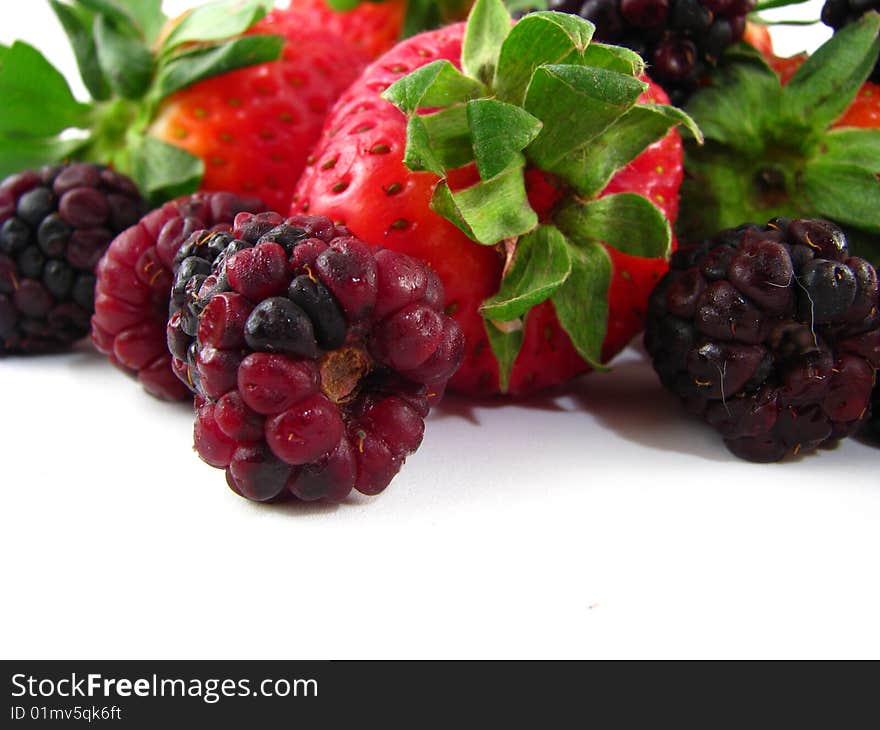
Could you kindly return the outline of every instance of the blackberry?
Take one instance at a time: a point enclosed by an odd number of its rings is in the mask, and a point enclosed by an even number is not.
[[[685,102],[692,92],[706,83],[721,54],[726,48],[742,39],[748,14],[755,8],[756,0],[586,0],[550,0],[548,9],[578,15],[592,22],[596,27],[594,40],[625,46],[639,53],[648,63],[651,77],[667,91],[673,103],[680,105]]]
[[[821,19],[824,24],[832,28],[835,32],[857,21],[866,13],[872,10],[880,12],[880,0],[826,0],[821,11]],[[869,80],[880,85],[880,61],[875,65]]]
[[[240,197],[231,193],[197,193],[169,202],[130,226],[114,240],[98,265],[95,305],[91,325],[92,339],[98,349],[123,370],[136,376],[149,393],[163,400],[180,400],[191,396],[174,375],[166,345],[165,333],[173,280],[172,270],[178,250],[194,230],[230,231],[235,215],[243,211],[262,211],[265,205],[257,199]]]
[[[195,231],[179,251],[167,335],[176,373],[196,394],[195,446],[204,462],[226,470],[228,484],[237,494],[258,502],[287,499],[341,501],[354,489],[370,495],[381,493],[422,440],[425,418],[464,356],[464,333],[444,311],[444,294],[439,278],[420,261],[390,250],[374,250],[325,217],[297,216],[285,219],[275,213],[237,215],[233,234]]]
[[[41,353],[63,350],[89,333],[89,318],[94,310],[95,266],[115,235],[138,220],[147,208],[132,181],[105,167],[81,163],[25,171],[7,178],[0,185],[0,353]]]
[[[878,278],[875,269],[864,259],[848,256],[846,236],[834,225],[822,220],[792,220],[777,218],[765,226],[749,225],[727,230],[698,245],[680,249],[672,257],[669,271],[651,294],[645,343],[663,385],[681,398],[689,410],[717,429],[734,455],[753,461],[776,461],[832,443],[857,431],[867,417],[876,369],[880,366],[880,313],[878,309]]]

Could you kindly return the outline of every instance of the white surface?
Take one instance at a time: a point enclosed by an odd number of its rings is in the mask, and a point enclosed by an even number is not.
[[[516,406],[474,406],[451,399],[430,418],[425,443],[384,495],[336,507],[265,507],[248,503],[227,491],[222,474],[201,463],[190,449],[191,416],[187,407],[158,403],[85,346],[71,356],[0,360],[2,470],[0,652],[4,658],[656,657],[879,657],[880,651],[878,560],[880,549],[880,487],[876,476],[877,452],[855,442],[792,464],[764,466],[735,461],[712,432],[684,416],[638,353],[627,353],[611,375],[586,377],[563,394]],[[64,59],[41,3],[1,1],[0,43],[22,36]]]

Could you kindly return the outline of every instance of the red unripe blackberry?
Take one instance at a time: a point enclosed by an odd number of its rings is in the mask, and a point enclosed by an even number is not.
[[[681,398],[689,411],[700,416],[719,431],[733,454],[754,461],[776,461],[832,443],[857,431],[868,417],[876,370],[880,365],[880,319],[877,272],[866,260],[848,256],[846,236],[833,224],[820,220],[792,220],[778,218],[763,227],[748,225],[728,230],[699,245],[682,248],[672,255],[670,270],[658,284],[651,296],[645,342],[663,385]]]
[[[138,221],[127,221],[131,225],[114,240],[98,265],[94,313],[91,324],[92,339],[98,349],[120,368],[136,376],[149,393],[164,400],[178,400],[190,397],[190,393],[176,378],[171,368],[171,359],[167,351],[165,330],[172,291],[174,260],[181,246],[195,230],[231,231],[234,216],[243,211],[260,211],[265,207],[259,200],[226,193],[198,193],[168,203]]]
[[[89,317],[94,310],[95,266],[115,235],[137,221],[146,210],[146,205],[131,180],[107,168],[90,164],[78,163],[26,171],[6,178],[0,185],[0,353],[35,353],[62,350],[89,333]]]
[[[419,260],[390,250],[376,251],[325,217],[243,213],[236,217],[233,232],[195,231],[178,252],[167,340],[178,378],[196,393],[195,447],[206,463],[226,470],[228,485],[240,495],[259,502],[286,499],[341,501],[354,489],[366,494],[381,493],[422,440],[425,418],[463,358],[465,342],[459,326],[443,312],[445,301],[439,278]]]
[[[725,49],[742,39],[746,25],[746,17],[755,8],[756,0],[586,0],[550,0],[549,9],[578,15],[596,24],[595,40],[628,47],[637,52],[650,64],[650,76],[667,91],[673,103],[681,105],[693,91],[703,84]]]

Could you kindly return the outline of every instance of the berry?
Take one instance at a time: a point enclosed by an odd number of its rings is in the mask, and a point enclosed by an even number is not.
[[[366,55],[319,23],[320,17],[311,15],[314,8],[304,8],[302,13],[296,4],[291,9],[274,11],[250,29],[247,34],[279,34],[287,40],[279,60],[219,75],[193,85],[169,97],[160,110],[151,131],[156,136],[204,160],[206,171],[201,185],[203,190],[225,190],[245,195],[257,195],[273,208],[287,206],[297,180],[306,163],[310,149],[320,134],[324,118],[336,99],[357,76],[366,63]]]
[[[460,68],[464,25],[456,25],[408,39],[370,66],[330,113],[323,136],[313,153],[314,163],[306,169],[293,199],[292,212],[318,211],[343,223],[364,241],[427,261],[444,285],[447,310],[461,326],[468,342],[466,360],[449,385],[451,389],[472,395],[523,394],[563,383],[591,368],[591,364],[616,355],[643,327],[648,294],[666,268],[665,250],[652,255],[629,255],[610,246],[604,248],[611,265],[606,338],[598,338],[591,356],[580,338],[576,347],[569,331],[559,321],[554,303],[545,299],[518,318],[512,329],[523,333],[522,343],[511,371],[499,363],[486,330],[497,327],[485,317],[480,307],[498,293],[526,235],[504,235],[503,240],[477,241],[437,213],[432,201],[439,180],[436,174],[406,167],[407,119],[380,95],[393,92],[396,84],[427,64],[448,61]],[[681,140],[676,130],[667,127],[648,145],[633,151],[601,187],[583,198],[634,193],[652,201],[670,221],[675,221],[682,170]],[[550,227],[558,223],[559,214],[576,196],[572,181],[529,160],[523,179],[535,220]],[[479,179],[473,164],[448,171],[449,188],[463,189]],[[669,100],[660,88],[643,77],[647,87],[638,102],[663,104]],[[582,300],[604,306],[605,291],[578,294]],[[433,283],[412,279],[412,296]],[[575,109],[571,117],[582,124],[588,115]],[[530,111],[540,117],[540,110],[530,106]]]
[[[319,135],[326,112],[367,63],[368,57],[361,48],[389,43],[402,27],[404,0],[392,0],[343,13],[331,12],[321,0],[298,0],[297,7],[269,12],[270,2],[231,3],[226,0],[209,0],[170,21],[161,11],[161,2],[151,2],[135,11],[106,2],[91,4],[87,11],[56,2],[51,5],[69,39],[91,102],[76,100],[59,72],[34,47],[17,40],[3,57],[4,73],[11,78],[27,78],[29,93],[4,96],[4,138],[33,140],[43,160],[61,162],[79,155],[88,160],[97,159],[121,173],[130,175],[148,200],[156,206],[189,192],[222,190],[259,197],[278,206],[287,206],[294,186]],[[61,213],[67,218],[84,217],[81,226],[105,217],[133,216],[122,200],[104,201],[79,191],[66,197]],[[41,220],[50,202],[38,191],[22,203],[22,220]],[[72,146],[67,128],[87,131],[82,144]],[[69,180],[73,188],[94,188],[87,180]],[[31,123],[47,110],[66,111],[48,115],[40,125]],[[218,13],[226,19],[217,27]]]
[[[354,489],[370,495],[382,491],[421,442],[426,416],[464,356],[464,337],[458,325],[442,312],[442,289],[424,263],[394,251],[375,251],[327,218],[243,213],[237,216],[232,234],[194,231],[178,253],[167,338],[177,376],[196,393],[195,449],[208,464],[226,470],[228,483],[236,493],[258,502],[286,499],[341,501]]]
[[[326,0],[292,0],[291,9],[307,17],[321,27],[337,35],[366,54],[372,60],[390,49],[404,35],[411,35],[421,30],[437,27],[464,18],[472,0],[362,0],[353,3],[349,0],[343,3]],[[344,5],[346,9],[339,10],[339,5]]]
[[[683,103],[696,88],[707,83],[723,51],[743,38],[748,14],[755,8],[756,0],[601,0],[549,0],[549,9],[577,15],[595,23],[595,40],[627,46],[643,56],[651,65],[651,75],[666,91],[675,104]],[[752,30],[751,35],[766,44],[765,40]]]
[[[688,109],[709,135],[718,121],[728,126],[723,136],[705,150],[689,149],[686,162],[690,175],[682,188],[682,233],[696,239],[742,220],[768,216],[825,216],[845,230],[853,252],[880,266],[880,145],[876,141],[862,148],[857,159],[847,154],[839,141],[861,137],[869,141],[879,139],[871,134],[880,127],[880,86],[869,81],[858,85],[876,62],[880,18],[865,5],[859,12],[822,48],[822,55],[810,57],[803,53],[786,59],[770,55],[766,60],[776,75],[753,64],[735,66],[717,79],[719,87],[696,94]],[[849,77],[847,94],[833,94],[822,103],[803,108],[796,126],[775,111],[790,83],[800,84],[799,96],[816,99],[821,85]],[[760,105],[734,119],[718,106],[742,101],[760,87]],[[826,3],[825,16],[844,6],[857,10],[857,3]],[[848,176],[855,163],[863,169],[864,185]],[[833,59],[842,67],[829,71]],[[840,286],[846,289],[848,279],[845,274]],[[828,185],[827,180],[845,181]],[[880,434],[880,425],[871,426]]]
[[[95,265],[115,235],[138,219],[147,207],[130,180],[106,168],[90,164],[79,163],[22,172],[7,178],[0,185],[0,353],[35,353],[62,350],[88,334],[90,317],[94,308]]]
[[[343,39],[372,60],[392,47],[400,36],[406,16],[407,8],[407,0],[384,0],[380,2],[360,2],[356,8],[341,12],[331,8],[327,0],[292,0],[291,10],[314,21],[316,25]]]
[[[174,279],[172,271],[178,251],[193,231],[210,229],[218,234],[211,241],[221,241],[213,255],[224,249],[223,232],[230,232],[236,215],[243,211],[261,211],[264,204],[253,198],[243,198],[230,193],[198,193],[171,202],[152,212],[119,235],[112,243],[97,267],[96,305],[91,327],[93,342],[115,365],[137,377],[148,392],[163,400],[178,400],[188,397],[189,393],[174,376],[166,343],[165,329]],[[185,274],[210,273],[210,261],[190,257]]]
[[[867,417],[876,370],[880,365],[880,319],[877,271],[863,259],[850,256],[844,232],[826,221],[777,219],[762,227],[750,224],[722,232],[700,244],[681,249],[673,255],[670,269],[652,293],[645,342],[662,383],[723,436],[727,446],[736,456],[753,461],[776,461],[830,444],[857,431]]]
[[[872,10],[880,11],[880,0],[826,0],[821,10],[821,19],[824,24],[830,27],[836,32],[860,19],[863,15]],[[880,64],[876,64],[869,79],[873,82],[880,84]]]

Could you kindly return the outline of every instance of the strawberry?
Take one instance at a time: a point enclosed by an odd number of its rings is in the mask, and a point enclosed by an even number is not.
[[[406,0],[385,0],[381,2],[367,2],[351,7],[351,3],[346,3],[344,8],[334,10],[334,0],[292,0],[290,7],[292,11],[316,20],[318,26],[344,39],[350,44],[355,46],[369,58],[374,59],[395,45],[401,34],[406,15],[407,5]]]
[[[366,63],[366,57],[317,24],[311,25],[312,17],[289,11],[275,11],[252,27],[246,35],[277,34],[286,39],[282,56],[278,60],[219,75],[193,85],[169,97],[162,106],[149,132],[155,137],[183,149],[204,161],[206,170],[200,187],[207,190],[224,190],[257,196],[275,208],[286,206],[312,145],[319,137],[324,118],[336,99],[355,78]]]
[[[773,55],[773,47],[772,38],[767,25],[747,20],[743,37],[744,41],[766,56]]]
[[[665,93],[643,77],[643,60],[627,49],[588,43],[594,26],[575,16],[549,12],[532,13],[514,25],[500,0],[477,0],[468,22],[410,38],[371,65],[335,106],[294,197],[293,212],[319,212],[342,222],[363,240],[425,259],[439,275],[447,291],[447,306],[466,334],[468,355],[450,387],[472,395],[531,392],[563,382],[615,355],[642,327],[648,292],[665,269],[681,174],[681,144],[674,125],[691,121],[680,111],[666,105]],[[569,96],[556,83],[563,77],[571,81]]]
[[[291,0],[291,10],[318,20],[320,26],[344,39],[361,50],[372,59],[391,49],[402,36],[464,18],[470,4],[468,0]]]
[[[82,78],[93,100],[87,105],[74,99],[64,78],[38,51],[20,40],[8,49],[0,47],[0,96],[5,102],[0,128],[0,175],[71,158],[108,164],[132,177],[150,202],[156,204],[199,189],[226,189],[241,193],[258,193],[270,203],[286,206],[310,145],[318,138],[324,113],[367,62],[365,55],[306,16],[280,10],[267,15],[269,0],[218,0],[196,7],[170,24],[161,12],[158,0],[127,2],[120,0],[52,0],[52,7],[71,40]]]

